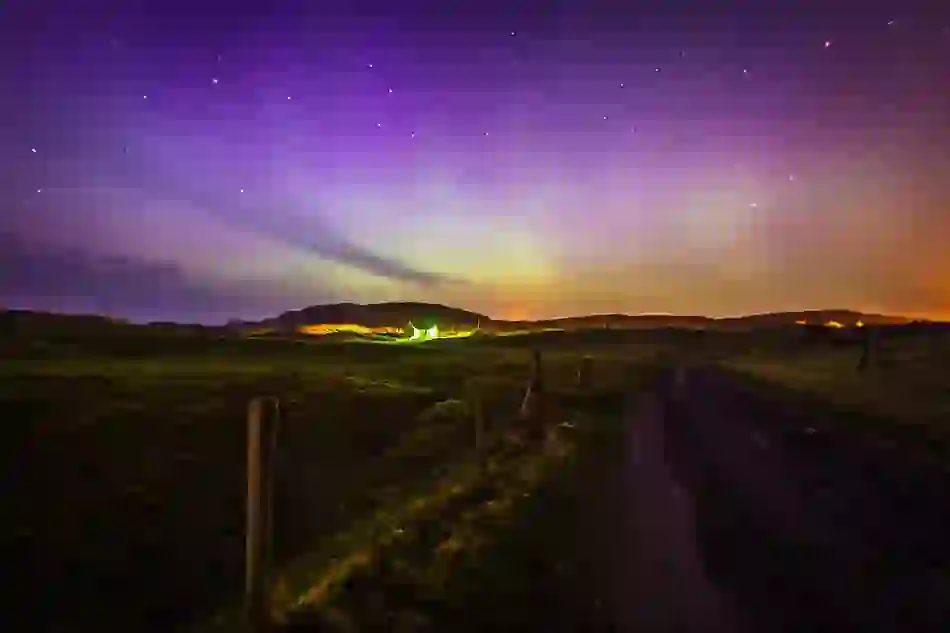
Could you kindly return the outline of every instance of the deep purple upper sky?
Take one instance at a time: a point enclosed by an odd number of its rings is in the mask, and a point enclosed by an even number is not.
[[[11,307],[104,312],[136,318],[220,321],[230,317],[257,317],[325,301],[423,300],[452,304],[503,317],[533,317],[596,312],[683,312],[715,315],[834,306],[950,318],[950,2],[820,1],[437,1],[289,2],[12,0],[0,8],[0,303]]]

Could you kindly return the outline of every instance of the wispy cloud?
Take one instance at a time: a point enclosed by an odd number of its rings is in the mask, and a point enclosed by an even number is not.
[[[6,306],[55,311],[105,313],[147,320],[189,318],[207,321],[222,321],[232,317],[264,316],[281,310],[294,299],[294,292],[267,282],[211,283],[193,279],[174,263],[142,261],[120,256],[101,256],[75,249],[50,248],[37,243],[29,243],[10,233],[0,234],[0,303]],[[315,288],[311,294],[315,301],[330,300],[330,293]]]
[[[355,243],[338,229],[323,210],[294,197],[293,192],[275,188],[273,180],[280,180],[271,173],[265,187],[261,179],[262,166],[255,166],[252,159],[236,160],[232,153],[247,153],[243,148],[229,148],[226,142],[193,134],[174,133],[156,134],[153,129],[140,143],[126,145],[123,156],[112,156],[108,170],[127,186],[134,182],[143,191],[188,202],[234,225],[245,227],[291,246],[308,250],[322,258],[382,277],[429,287],[449,283],[464,283],[464,279],[434,271],[421,270],[395,258],[385,256]],[[382,221],[399,221],[399,217],[388,217],[384,209],[378,214]],[[147,165],[147,169],[129,167],[133,165]]]

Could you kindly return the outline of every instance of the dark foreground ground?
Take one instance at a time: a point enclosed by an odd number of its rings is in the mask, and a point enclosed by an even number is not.
[[[856,433],[841,433],[830,420],[780,407],[732,375],[713,369],[694,369],[681,382],[667,374],[648,390],[630,389],[625,399],[617,392],[604,399],[603,408],[616,422],[576,428],[581,437],[577,464],[525,502],[524,514],[476,567],[466,572],[458,606],[442,604],[437,630],[464,633],[471,631],[625,631],[730,633],[950,631],[950,487],[945,471],[938,465],[859,441]]]
[[[466,597],[456,610],[443,611],[433,622],[439,631],[534,631],[760,633],[936,632],[950,630],[950,503],[950,491],[944,471],[933,464],[918,463],[901,451],[892,453],[863,444],[855,433],[836,433],[828,421],[793,413],[749,390],[742,380],[718,370],[696,369],[679,382],[672,375],[660,377],[652,389],[614,398],[609,407],[624,414],[581,439],[579,462],[528,502],[518,523],[468,577]]]
[[[688,534],[675,542],[667,535],[670,563],[683,569],[694,569],[693,559],[699,559],[702,572],[680,573],[683,591],[705,596],[700,606],[709,614],[705,626],[676,615],[675,606],[695,612],[687,595],[672,595],[660,609],[671,609],[664,630],[695,630],[816,631],[950,631],[950,490],[946,472],[939,464],[912,459],[907,453],[861,442],[855,433],[843,433],[826,422],[784,409],[743,388],[741,380],[715,369],[694,369],[679,379],[671,375],[659,385],[656,409],[643,408],[633,439],[657,465],[652,471],[671,473],[670,496],[682,509],[665,513],[669,522]],[[658,550],[664,543],[653,539]]]
[[[601,437],[566,485],[555,486],[527,518],[535,530],[509,545],[512,560],[538,559],[537,579],[518,596],[504,587],[488,588],[474,599],[493,615],[469,620],[473,630],[624,631],[732,633],[950,631],[950,489],[945,471],[935,464],[918,462],[902,451],[890,451],[861,443],[856,433],[835,431],[829,421],[792,413],[748,390],[741,380],[718,370],[696,369],[680,381],[666,375],[644,396],[630,396],[623,405],[624,422]]]

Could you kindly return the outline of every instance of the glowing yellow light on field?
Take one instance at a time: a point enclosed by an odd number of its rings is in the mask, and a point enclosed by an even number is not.
[[[437,325],[434,325],[427,330],[427,334],[428,338],[433,339],[438,338],[439,334]]]
[[[837,328],[841,328],[845,327],[842,323],[835,321],[827,321],[825,324],[826,327]]]
[[[348,333],[363,335],[381,334],[396,335],[404,333],[401,328],[391,327],[368,327],[357,324],[310,324],[297,327],[300,333],[314,336],[331,334]]]

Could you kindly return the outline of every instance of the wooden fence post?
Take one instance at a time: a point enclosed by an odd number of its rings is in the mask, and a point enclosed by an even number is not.
[[[673,371],[673,384],[675,397],[680,398],[685,396],[687,377],[686,367],[682,361],[678,361],[674,366]]]
[[[520,418],[527,423],[528,429],[531,434],[540,434],[543,428],[545,413],[545,392],[540,351],[536,350],[533,354],[532,374],[520,409]]]
[[[590,356],[584,356],[582,359],[576,375],[576,387],[583,389],[588,389],[591,385],[592,359]]]
[[[865,326],[863,329],[862,350],[862,354],[858,364],[858,370],[861,371],[875,370],[878,365],[879,339],[877,327],[871,326]]]
[[[248,629],[254,633],[263,633],[270,628],[268,603],[268,597],[272,544],[273,514],[272,509],[273,479],[273,458],[276,446],[276,436],[279,417],[279,401],[275,398],[255,398],[249,403],[247,422],[247,483],[246,516],[245,616]]]
[[[484,416],[483,405],[481,397],[481,392],[477,384],[474,380],[470,380],[468,384],[468,398],[470,410],[473,418],[474,428],[474,435],[475,449],[480,466],[484,468],[485,464],[485,457],[486,445]]]

